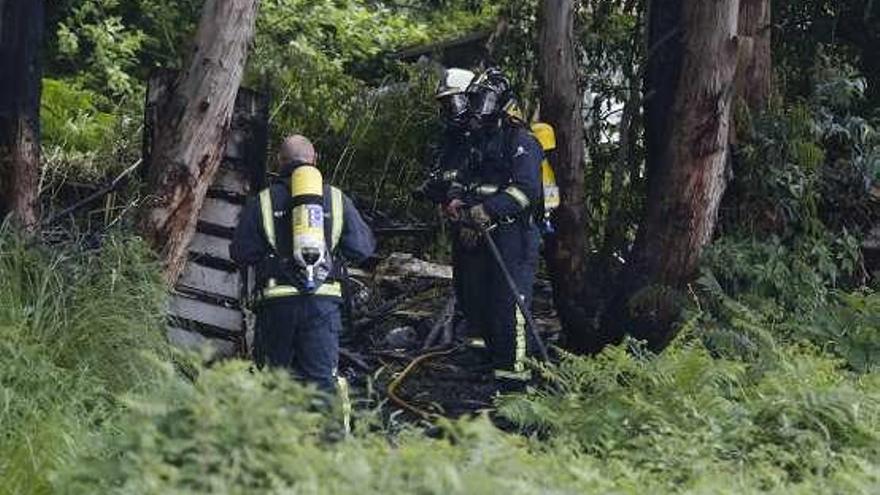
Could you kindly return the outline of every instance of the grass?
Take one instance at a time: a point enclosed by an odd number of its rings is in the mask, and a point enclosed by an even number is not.
[[[170,359],[170,354],[160,330],[164,297],[156,270],[141,244],[132,240],[109,239],[99,252],[78,252],[70,249],[60,253],[27,246],[23,240],[8,232],[0,234],[0,418],[0,476],[3,480],[0,493],[46,493],[51,491],[52,473],[72,462],[82,453],[103,449],[102,435],[112,430],[113,419],[123,410],[118,399],[119,394],[146,389],[156,381],[154,359]]]

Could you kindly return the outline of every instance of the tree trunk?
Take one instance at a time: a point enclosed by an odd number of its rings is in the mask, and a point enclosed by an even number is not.
[[[582,95],[578,85],[577,60],[574,39],[574,6],[572,0],[543,0],[540,7],[539,20],[539,47],[541,54],[538,67],[541,92],[541,118],[554,127],[557,134],[557,148],[556,173],[561,196],[561,205],[556,214],[556,234],[548,244],[547,260],[553,280],[555,302],[565,333],[566,345],[574,351],[585,351],[591,338],[583,295],[586,284],[586,258],[587,254],[584,176],[585,142],[582,112]]]
[[[739,57],[736,84],[736,95],[753,111],[760,111],[766,108],[771,95],[772,71],[771,36],[772,32],[771,15],[771,0],[740,0],[740,8],[738,25],[739,37]]]
[[[639,228],[634,252],[625,274],[624,282],[606,319],[610,339],[620,339],[625,331],[645,340],[656,350],[665,346],[674,335],[689,284],[695,276],[703,249],[712,239],[720,201],[726,185],[725,166],[728,155],[728,137],[737,60],[737,32],[739,0],[681,0],[680,23],[682,30],[680,68],[676,72],[655,66],[648,86],[655,85],[658,94],[665,95],[665,89],[676,86],[672,100],[655,100],[646,110],[651,112],[646,131],[656,147],[656,154],[648,154],[650,188],[646,214]],[[670,1],[655,0],[651,20],[658,23],[657,10]],[[669,28],[654,25],[648,30],[653,40]],[[669,107],[663,108],[659,101],[669,102]],[[663,16],[676,14],[665,9]]]
[[[37,226],[39,211],[38,204],[40,156],[40,127],[39,118],[42,68],[40,55],[45,19],[44,2],[25,0],[0,0],[0,220],[11,214],[13,221],[27,230],[32,230]]]
[[[187,248],[194,234],[198,216],[208,188],[220,164],[225,146],[236,96],[244,73],[249,45],[253,37],[259,0],[206,0],[195,40],[195,52],[173,86],[168,101],[158,112],[157,130],[150,157],[148,180],[151,196],[141,217],[140,227],[145,237],[162,256],[165,280],[171,285],[176,281],[186,261]]]

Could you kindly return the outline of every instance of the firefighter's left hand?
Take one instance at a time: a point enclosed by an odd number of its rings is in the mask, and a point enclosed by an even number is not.
[[[483,205],[481,204],[472,207],[468,210],[467,215],[468,219],[482,229],[487,229],[491,224],[492,220],[490,216],[486,211]]]

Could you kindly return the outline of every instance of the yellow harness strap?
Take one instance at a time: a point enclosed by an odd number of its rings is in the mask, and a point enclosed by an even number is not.
[[[331,208],[332,222],[331,245],[331,250],[335,250],[338,245],[342,235],[344,219],[344,203],[342,191],[340,189],[331,186]]]
[[[286,285],[275,285],[264,289],[261,296],[265,299],[271,299],[285,297],[298,296],[303,294],[297,287]],[[316,291],[308,294],[318,296],[342,297],[342,289],[340,283],[336,282],[326,282],[319,287]]]
[[[261,191],[258,196],[263,227],[268,242],[274,250],[278,247],[275,229],[275,221],[270,189],[268,188]],[[344,220],[344,203],[342,191],[335,187],[331,187],[331,209],[332,215],[331,250],[336,248],[342,236]],[[301,295],[301,291],[294,286],[284,285],[277,285],[276,279],[269,279],[267,288],[262,291],[262,298],[269,299]],[[326,282],[310,295],[336,297],[342,297],[341,285],[337,282]]]
[[[259,194],[259,200],[263,227],[268,241],[272,248],[276,248],[276,238],[274,218],[274,213],[271,200],[271,192],[269,188],[265,188]]]

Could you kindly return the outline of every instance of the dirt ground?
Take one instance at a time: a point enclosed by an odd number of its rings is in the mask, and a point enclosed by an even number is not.
[[[343,348],[339,370],[349,380],[356,403],[366,407],[382,406],[390,415],[401,416],[407,420],[429,419],[436,416],[457,417],[491,409],[494,391],[488,354],[485,350],[467,345],[469,330],[457,317],[451,341],[425,348],[425,342],[438,319],[445,318],[452,293],[451,280],[413,278],[391,283],[356,280],[361,293],[355,295],[360,304],[352,319],[357,323],[342,337]],[[559,324],[552,306],[549,282],[539,279],[535,287],[534,316],[544,341],[550,345],[558,338]],[[374,319],[367,318],[372,310]],[[397,302],[392,310],[387,308]]]

